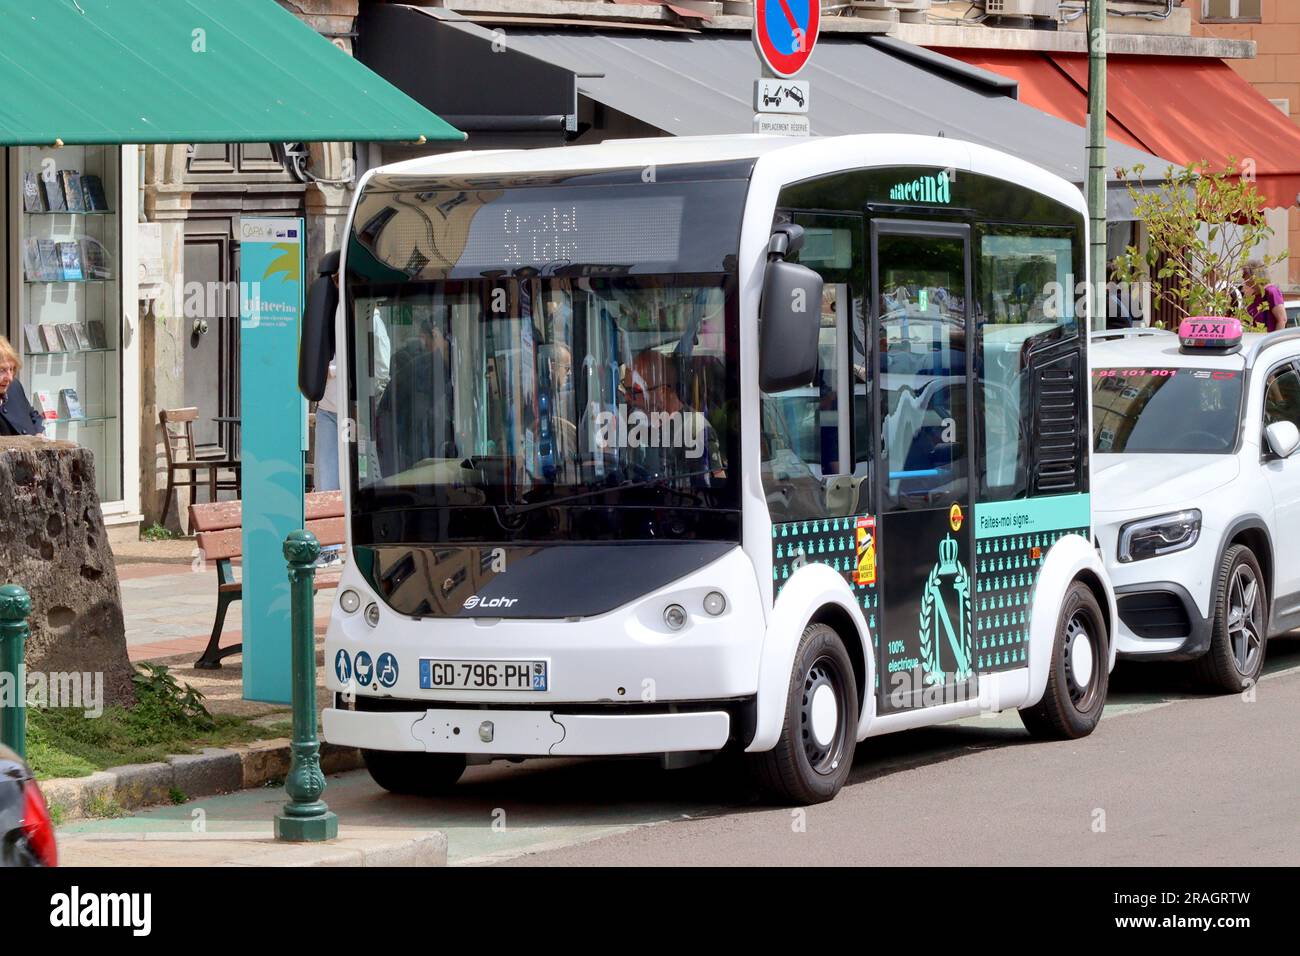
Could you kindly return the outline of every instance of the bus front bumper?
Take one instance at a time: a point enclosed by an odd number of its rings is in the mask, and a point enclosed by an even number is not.
[[[725,710],[642,714],[573,714],[531,709],[497,710],[454,708],[402,711],[363,711],[326,708],[322,715],[324,739],[331,744],[378,750],[506,756],[606,756],[718,750],[726,744],[730,733],[730,716]]]

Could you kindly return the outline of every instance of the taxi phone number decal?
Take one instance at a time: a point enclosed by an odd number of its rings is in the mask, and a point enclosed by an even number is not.
[[[1131,369],[1093,369],[1094,378],[1115,377],[1172,377],[1178,374],[1189,374],[1197,378],[1211,378],[1215,380],[1225,380],[1237,377],[1238,372],[1231,370],[1177,369],[1148,369],[1135,368]]]

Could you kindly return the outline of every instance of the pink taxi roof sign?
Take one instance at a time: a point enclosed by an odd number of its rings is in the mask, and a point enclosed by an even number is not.
[[[1237,318],[1225,317],[1192,317],[1186,319],[1180,324],[1178,332],[1181,349],[1185,352],[1194,350],[1226,353],[1234,351],[1240,347],[1243,333],[1241,322]]]

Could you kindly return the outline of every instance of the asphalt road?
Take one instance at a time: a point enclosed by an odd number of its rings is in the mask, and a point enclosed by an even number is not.
[[[982,727],[975,721],[873,739],[861,746],[850,783],[833,802],[801,810],[734,807],[699,818],[644,827],[568,849],[528,854],[513,861],[525,865],[1055,865],[1295,865],[1300,863],[1300,639],[1274,642],[1270,674],[1258,685],[1253,702],[1239,696],[1205,697],[1187,687],[1180,667],[1130,666],[1117,669],[1113,713],[1091,737],[1074,743],[1038,743],[1010,727]]]
[[[1059,743],[1033,742],[1013,712],[872,739],[860,745],[850,783],[833,802],[799,811],[758,805],[734,767],[717,764],[664,772],[655,760],[536,760],[471,767],[450,797],[436,801],[394,796],[381,791],[363,771],[331,776],[324,796],[342,825],[407,834],[433,828],[447,833],[451,865],[778,865],[1035,864],[1231,865],[1300,864],[1300,636],[1270,642],[1268,672],[1251,702],[1239,696],[1206,696],[1187,683],[1185,668],[1156,665],[1119,666],[1102,722],[1089,739]],[[78,821],[59,829],[62,834],[172,834],[188,832],[200,808],[210,835],[266,831],[285,797],[281,789],[267,789],[206,798],[111,820]],[[135,843],[133,853],[148,854],[154,843]]]

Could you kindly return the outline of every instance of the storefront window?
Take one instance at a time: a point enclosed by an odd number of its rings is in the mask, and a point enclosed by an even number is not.
[[[45,435],[74,442],[93,452],[98,494],[102,502],[122,500],[121,368],[118,337],[120,300],[119,151],[113,146],[52,149],[17,149],[10,152],[10,202],[18,220],[16,259],[21,277],[16,311],[8,323],[23,356],[23,382],[31,401],[46,416]]]

